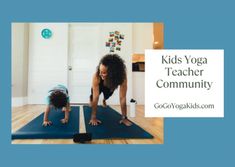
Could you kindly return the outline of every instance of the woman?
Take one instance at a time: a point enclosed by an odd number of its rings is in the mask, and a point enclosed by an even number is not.
[[[129,126],[132,124],[127,118],[126,94],[127,90],[127,84],[126,67],[123,60],[116,54],[107,54],[101,59],[96,72],[93,77],[92,84],[91,94],[90,98],[90,102],[92,107],[92,111],[91,118],[89,124],[96,126],[97,125],[101,123],[101,121],[96,118],[97,106],[100,94],[103,93],[104,97],[103,102],[103,106],[106,107],[106,101],[111,95],[112,97],[113,92],[120,86],[119,92],[122,117],[120,123],[126,124],[124,125]]]

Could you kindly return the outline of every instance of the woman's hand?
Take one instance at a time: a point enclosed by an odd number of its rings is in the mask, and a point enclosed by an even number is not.
[[[133,124],[127,119],[121,119],[119,123],[122,124],[126,125],[127,126],[131,126]]]
[[[96,118],[92,118],[89,122],[90,125],[95,126],[96,126],[102,123],[101,121]]]

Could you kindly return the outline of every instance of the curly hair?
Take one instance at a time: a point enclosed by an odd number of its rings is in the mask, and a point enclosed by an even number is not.
[[[101,59],[97,68],[97,75],[98,77],[100,72],[99,67],[101,64],[107,67],[107,78],[106,83],[108,88],[112,89],[116,89],[119,85],[123,83],[126,78],[126,66],[124,61],[119,55],[115,54],[107,54]]]
[[[49,97],[50,99],[50,104],[54,106],[56,108],[60,109],[66,106],[67,102],[67,98],[66,96],[63,92],[59,91],[54,91],[54,93],[53,91]]]

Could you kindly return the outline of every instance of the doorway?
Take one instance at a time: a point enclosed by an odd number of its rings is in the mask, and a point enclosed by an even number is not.
[[[99,24],[86,23],[75,23],[69,25],[69,44],[68,67],[68,87],[70,94],[70,99],[71,103],[89,103],[89,96],[91,92],[92,77],[96,70],[101,54],[100,52],[101,46],[100,38],[101,28]]]

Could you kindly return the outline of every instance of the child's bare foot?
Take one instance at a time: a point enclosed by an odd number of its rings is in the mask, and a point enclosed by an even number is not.
[[[89,107],[92,107],[92,102],[93,98],[92,100],[92,95],[90,95],[89,100]]]
[[[103,99],[103,107],[107,107],[106,101],[107,100]]]
[[[71,111],[71,107],[68,108],[64,107],[62,108],[62,112],[66,112],[66,111],[70,112]]]

